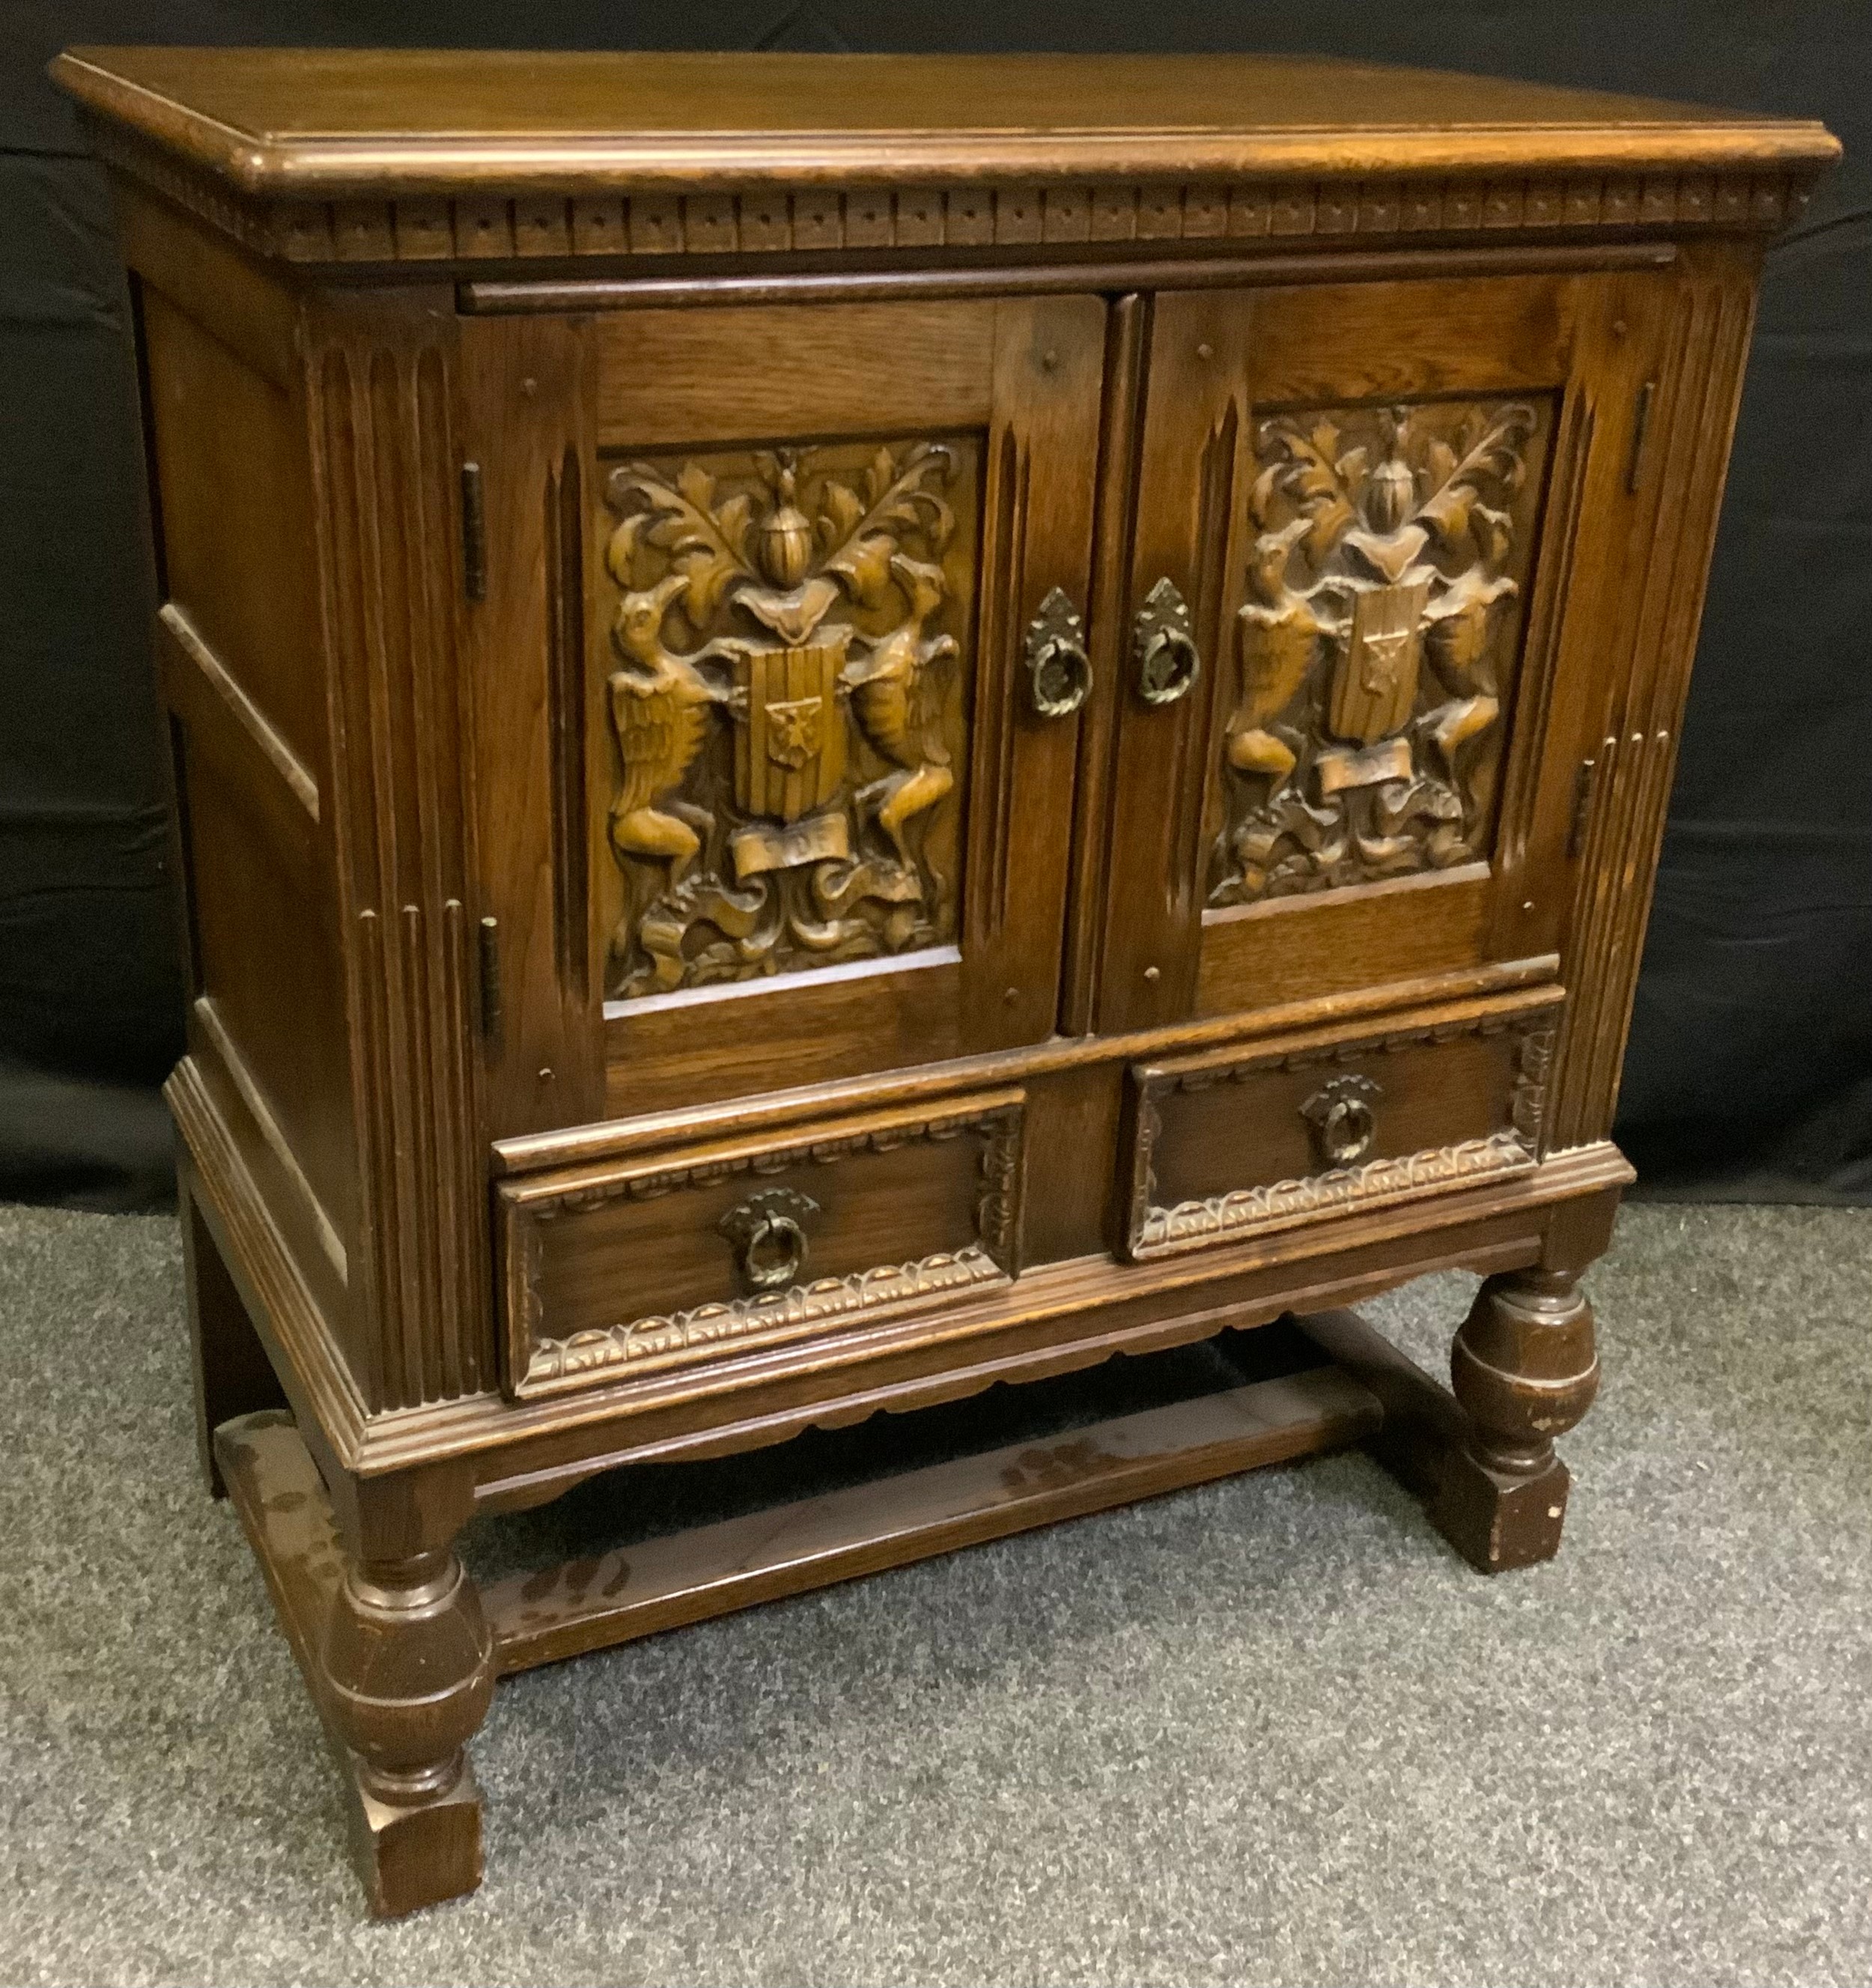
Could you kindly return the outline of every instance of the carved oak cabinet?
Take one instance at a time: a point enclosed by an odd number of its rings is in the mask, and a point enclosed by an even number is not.
[[[110,50],[57,63],[113,179],[136,305],[192,1009],[174,1079],[204,1454],[241,1511],[351,1788],[360,1861],[376,1909],[401,1911],[477,1882],[479,1806],[465,1752],[500,1672],[1331,1442],[1370,1441],[1478,1567],[1523,1565],[1557,1547],[1568,1479],[1553,1449],[1595,1391],[1593,1317],[1577,1287],[1630,1173],[1607,1133],[1762,248],[1837,148],[1819,126],[1343,63],[1238,59],[821,58]],[[454,1544],[471,1516],[531,1506],[618,1464],[713,1457],[1106,1361],[1208,1340],[1239,1354],[1241,1384],[1117,1417],[1064,1444],[976,1456],[476,1592]],[[1486,1275],[1441,1390],[1336,1306],[1452,1264]]]

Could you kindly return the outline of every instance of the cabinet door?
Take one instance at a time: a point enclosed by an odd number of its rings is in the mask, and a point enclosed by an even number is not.
[[[1056,1016],[1104,340],[1102,301],[1066,298],[634,310],[585,320],[485,318],[463,328],[469,426],[483,482],[488,560],[478,617],[482,867],[498,932],[502,1012],[490,1080],[496,1133],[511,1134],[1015,1045],[1046,1037]]]
[[[1643,269],[1160,295],[1151,326],[1130,600],[1130,679],[1122,702],[1098,1019],[1107,1030],[1227,1014],[1556,952],[1568,891],[1569,833],[1581,751],[1604,700],[1616,599],[1603,584],[1632,535],[1644,382],[1657,378],[1671,278]]]

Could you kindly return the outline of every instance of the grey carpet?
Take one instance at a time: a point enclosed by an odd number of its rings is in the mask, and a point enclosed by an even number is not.
[[[6,1542],[0,1561],[0,1980],[26,1982],[1860,1983],[1872,1979],[1872,1215],[1848,1211],[1634,1208],[1594,1280],[1607,1370],[1601,1403],[1566,1446],[1577,1486],[1560,1560],[1492,1583],[1456,1562],[1407,1498],[1357,1455],[1256,1474],[566,1665],[502,1685],[476,1752],[488,1804],[488,1882],[474,1898],[390,1926],[368,1924],[343,1857],[341,1810],[316,1724],[233,1517],[198,1489],[188,1411],[177,1232],[167,1220],[0,1209]],[[1414,1354],[1438,1363],[1466,1283],[1445,1278],[1375,1308]]]

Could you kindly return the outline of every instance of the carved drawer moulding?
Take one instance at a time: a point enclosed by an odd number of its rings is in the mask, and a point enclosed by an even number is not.
[[[1132,1132],[1124,1254],[1132,1261],[1149,1260],[1233,1242],[1532,1172],[1542,1157],[1548,1077],[1564,994],[1556,989],[1485,1004],[1460,1013],[1428,1016],[1378,1031],[1355,1029],[1133,1067],[1130,1074]],[[1310,1073],[1297,1115],[1309,1124],[1318,1168],[1165,1202],[1158,1198],[1167,1105],[1178,1097],[1291,1072]],[[1385,1063],[1405,1052],[1441,1047],[1498,1038],[1511,1050],[1507,1077],[1473,1127],[1438,1143],[1363,1157],[1375,1124],[1383,1124]],[[1338,1165],[1331,1130],[1357,1112],[1363,1135],[1348,1141]],[[1265,1100],[1244,1094],[1231,1108],[1242,1114],[1267,1110]]]
[[[1014,1088],[947,1099],[921,1108],[875,1112],[799,1131],[778,1142],[749,1140],[655,1155],[626,1165],[508,1180],[497,1189],[505,1273],[505,1371],[511,1396],[530,1400],[718,1362],[765,1347],[884,1321],[1010,1282],[1019,1275],[1025,1165],[1025,1094]],[[921,1148],[947,1149],[931,1162],[953,1181],[968,1176],[968,1234],[941,1236],[938,1246],[814,1277],[806,1259],[796,1279],[786,1283],[734,1273],[735,1247],[765,1221],[810,1223],[822,1209],[863,1198],[867,1158]],[[726,1188],[738,1202],[720,1217],[699,1212],[694,1225],[697,1256],[710,1265],[723,1295],[661,1307],[652,1289],[640,1301],[627,1272],[604,1290],[604,1322],[563,1329],[548,1289],[547,1253],[561,1238],[562,1260],[575,1264],[585,1249],[580,1228],[613,1209],[613,1228],[627,1226],[630,1205]],[[887,1225],[917,1249],[920,1210]],[[836,1168],[844,1179],[816,1195],[816,1177]],[[792,1184],[777,1189],[763,1185],[782,1175]]]

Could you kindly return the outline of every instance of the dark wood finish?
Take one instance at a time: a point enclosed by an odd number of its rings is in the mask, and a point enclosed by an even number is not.
[[[560,1393],[678,1368],[704,1368],[750,1350],[923,1310],[1012,1282],[1021,1272],[1026,1161],[1025,1097],[1010,1090],[941,1099],[924,1107],[816,1122],[806,1137],[715,1143],[626,1163],[504,1182],[499,1190],[507,1276],[507,1387],[518,1398]]]
[[[184,1168],[177,1185],[199,1452],[211,1493],[218,1498],[228,1495],[215,1446],[215,1432],[225,1423],[242,1416],[286,1406],[286,1398],[217,1243],[200,1210]]]
[[[1363,1439],[1377,1430],[1381,1412],[1374,1396],[1335,1367],[1330,1366],[1084,1426],[1065,1438],[995,1449],[578,1562],[502,1581],[485,1593],[500,1669],[511,1672],[700,1621],[739,1608]]]
[[[322,1479],[289,1416],[258,1412],[226,1422],[215,1434],[215,1458],[273,1596],[276,1611],[322,1720],[344,1781],[353,1856],[373,1915],[394,1917],[475,1889],[482,1876],[481,1798],[461,1745],[478,1725],[493,1689],[492,1641],[473,1590],[451,1554],[361,1569],[350,1560]]]
[[[1341,1371],[1370,1391],[1380,1403],[1382,1420],[1364,1446],[1407,1489],[1426,1503],[1434,1499],[1443,1480],[1450,1456],[1460,1449],[1467,1435],[1463,1414],[1450,1390],[1438,1383],[1355,1311],[1338,1310],[1297,1315],[1292,1322]]]
[[[505,282],[466,279],[458,286],[458,306],[468,315],[536,314],[595,309],[718,308],[730,304],[863,302],[1100,291],[1120,292],[1168,288],[1242,288],[1340,279],[1347,272],[1347,254],[1265,251],[1252,257],[1237,254],[1053,262],[833,272],[800,269],[758,275],[570,276]],[[1614,241],[1597,243],[1527,242],[1508,247],[1360,249],[1355,259],[1360,274],[1370,279],[1471,272],[1480,275],[1624,268],[1668,269],[1679,253],[1671,242]]]
[[[1131,1191],[1121,1248],[1134,1260],[1199,1249],[1359,1209],[1420,1197],[1433,1185],[1468,1184],[1529,1172],[1538,1164],[1558,1002],[1549,992],[1535,991],[1424,1012],[1380,1033],[1341,1027],[1133,1067],[1127,1170]]]
[[[1820,125],[1469,76],[1269,57],[823,56],[93,49],[61,56],[54,73],[91,113],[114,151],[269,254],[314,262],[945,248],[1487,229],[1779,226],[1838,145]]]
[[[1579,1290],[1630,1172],[1607,1136],[1762,248],[1837,149],[1819,127],[1463,78],[1279,59],[704,57],[156,50],[75,52],[56,66],[113,174],[140,329],[190,992],[188,1050],[167,1090],[181,1135],[198,1409],[340,1759],[373,1905],[400,1911],[475,1882],[480,1814],[465,1754],[496,1671],[1363,1433],[1469,1560],[1493,1571],[1554,1550],[1567,1485],[1551,1443],[1591,1399],[1593,1318]],[[1263,1325],[1297,1311],[1335,1365],[1006,1457],[958,1462],[495,1595],[493,1627],[454,1555],[470,1516],[535,1505],[611,1466],[695,1460]],[[1335,1308],[1451,1266],[1487,1278],[1441,1391]]]
[[[1104,990],[1105,1026],[1136,1026],[1551,947],[1564,918],[1570,877],[1549,795],[1576,767],[1576,701],[1603,696],[1591,681],[1617,641],[1612,597],[1576,594],[1566,576],[1616,555],[1631,526],[1625,423],[1606,418],[1658,363],[1661,294],[1676,279],[1627,274],[1326,285],[1248,293],[1181,292],[1157,299],[1150,387],[1163,468],[1157,486],[1147,461],[1139,502],[1157,526],[1135,539],[1131,600],[1164,579],[1187,598],[1205,670],[1191,694],[1166,707],[1127,698],[1120,741],[1120,786],[1136,813],[1114,829],[1110,892],[1116,973]],[[1362,616],[1384,602],[1411,604],[1397,674],[1409,695],[1374,727],[1336,708],[1348,679],[1370,666]],[[1389,491],[1410,471],[1414,492],[1377,528],[1380,462],[1401,415],[1407,437],[1390,455]],[[1204,786],[1180,782],[1178,809],[1152,803],[1184,765],[1204,768]],[[1580,660],[1556,671],[1554,649],[1563,638]]]
[[[1468,1439],[1447,1465],[1432,1512],[1437,1523],[1465,1557],[1483,1571],[1495,1572],[1551,1557],[1559,1545],[1570,1481],[1554,1451],[1553,1439],[1576,1424],[1590,1405],[1599,1386],[1592,1308],[1566,1272],[1533,1269],[1487,1279],[1456,1337],[1451,1357],[1454,1391],[1469,1419]]]

